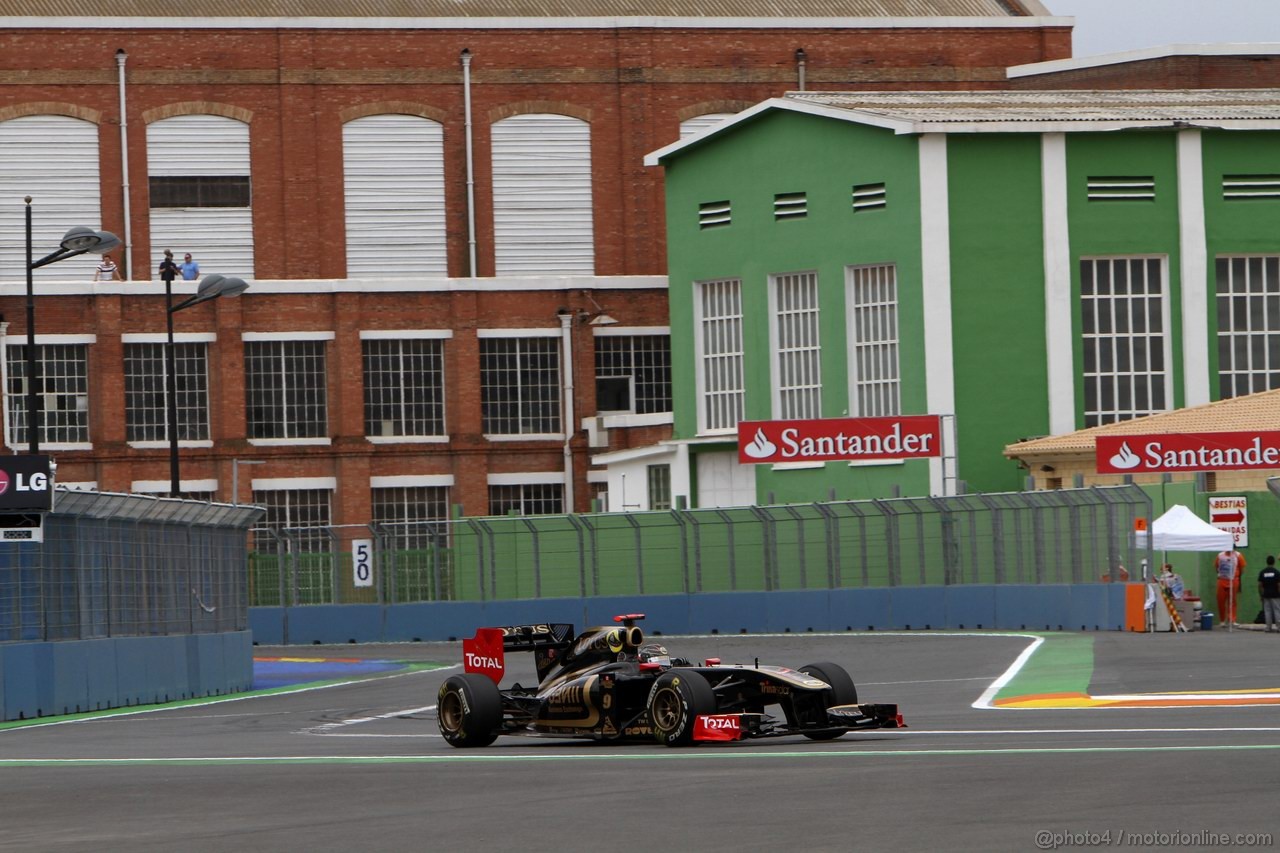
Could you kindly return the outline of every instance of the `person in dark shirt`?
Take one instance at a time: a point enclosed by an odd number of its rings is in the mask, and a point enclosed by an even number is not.
[[[180,273],[179,267],[175,262],[173,258],[173,252],[167,248],[164,252],[164,257],[159,266],[159,271],[161,279],[167,284],[172,282]]]
[[[1274,556],[1267,556],[1265,568],[1259,573],[1258,580],[1259,593],[1262,600],[1266,628],[1266,632],[1275,632],[1280,629],[1280,571],[1276,568]]]

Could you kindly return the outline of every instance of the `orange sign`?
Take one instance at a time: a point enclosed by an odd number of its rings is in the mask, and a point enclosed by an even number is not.
[[[1147,519],[1139,517],[1134,519],[1134,530],[1137,532],[1144,532],[1148,529]]]

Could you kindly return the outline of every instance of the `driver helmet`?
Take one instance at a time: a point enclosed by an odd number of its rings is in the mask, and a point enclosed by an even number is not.
[[[658,643],[646,643],[638,648],[638,660],[642,663],[656,663],[668,667],[672,665],[669,653],[666,647]]]

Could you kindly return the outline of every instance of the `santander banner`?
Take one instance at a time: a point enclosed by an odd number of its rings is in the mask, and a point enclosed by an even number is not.
[[[1267,469],[1280,469],[1280,431],[1232,432],[1103,436],[1096,438],[1096,466],[1098,473],[1122,474]]]
[[[741,421],[738,428],[739,462],[745,464],[832,461],[841,460],[877,460],[937,457],[941,455],[941,423],[938,415],[765,421]]]

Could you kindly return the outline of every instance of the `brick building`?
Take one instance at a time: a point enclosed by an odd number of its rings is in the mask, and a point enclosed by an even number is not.
[[[1070,19],[1052,18],[1037,0],[806,0],[785,7],[669,1],[646,4],[644,18],[611,0],[569,0],[556,4],[374,0],[353,7],[328,0],[290,0],[227,17],[228,4],[194,0],[175,18],[166,2],[88,0],[71,19],[49,0],[16,0],[0,29],[0,309],[6,317],[4,434],[11,449],[26,447],[23,197],[31,195],[36,258],[56,247],[67,227],[84,223],[116,232],[126,245],[116,256],[124,282],[89,283],[97,258],[85,256],[35,270],[37,350],[44,382],[42,446],[56,457],[60,481],[123,491],[168,491],[164,289],[154,272],[164,249],[192,253],[204,272],[241,276],[253,284],[246,295],[175,313],[183,492],[265,503],[271,524],[359,523],[440,515],[453,503],[469,514],[586,509],[593,494],[592,453],[650,445],[671,433],[662,174],[643,165],[644,154],[787,89],[1002,89],[1007,68],[1070,55]],[[661,506],[660,471],[648,485]]]
[[[1098,55],[1045,61],[1009,69],[1009,87],[1015,89],[1171,89],[1280,88],[1280,43],[1258,43],[1254,44],[1177,44]]]

